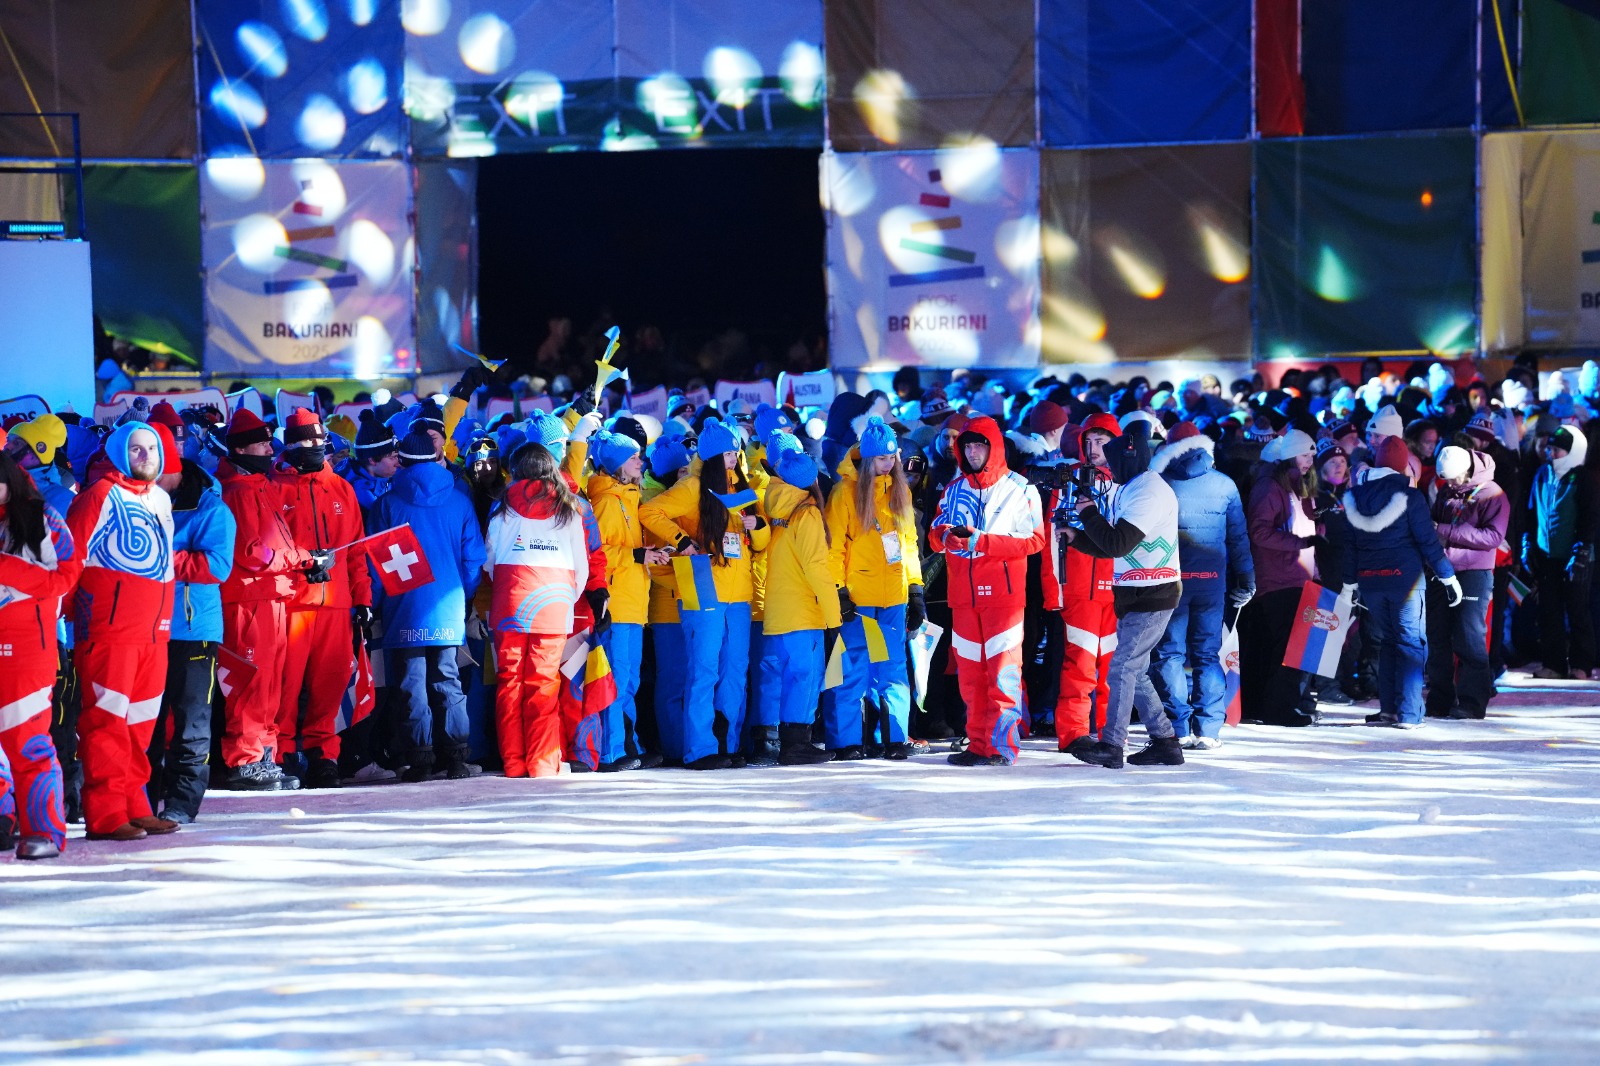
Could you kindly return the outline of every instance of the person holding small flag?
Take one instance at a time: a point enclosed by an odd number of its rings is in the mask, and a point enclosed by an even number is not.
[[[682,763],[684,748],[684,700],[686,689],[688,656],[678,597],[677,584],[669,549],[678,539],[677,526],[669,526],[670,539],[664,539],[645,526],[645,544],[662,552],[667,562],[649,567],[651,581],[647,619],[655,666],[653,706],[659,755],[665,760]],[[641,487],[641,506],[690,475],[691,459],[682,437],[663,434],[648,449],[649,476]]]
[[[382,541],[368,542],[366,555],[378,580],[373,607],[381,623],[381,645],[385,651],[388,685],[397,690],[406,710],[406,782],[427,781],[441,765],[448,779],[466,779],[479,771],[468,760],[468,716],[456,656],[466,637],[467,606],[477,589],[486,555],[472,501],[457,489],[451,472],[439,464],[433,436],[416,427],[399,442],[400,467],[389,490],[373,504],[366,523],[372,535],[408,526],[415,539],[414,548]],[[435,720],[442,724],[444,736],[435,736]]]
[[[1443,588],[1429,586],[1427,601],[1427,716],[1482,720],[1495,689],[1490,656],[1490,617],[1493,609],[1496,555],[1505,543],[1511,510],[1510,500],[1495,480],[1495,460],[1486,452],[1450,445],[1439,450],[1436,465],[1435,494],[1431,511],[1441,544],[1462,586],[1464,599],[1458,606],[1448,606]]]
[[[1427,653],[1425,626],[1425,569],[1444,586],[1446,607],[1455,608],[1463,602],[1463,589],[1440,542],[1425,496],[1413,486],[1413,457],[1402,437],[1388,436],[1379,443],[1367,478],[1344,495],[1344,509],[1351,530],[1344,562],[1344,595],[1359,593],[1379,647],[1378,679],[1380,711],[1367,717],[1367,724],[1412,729],[1424,724],[1423,682]]]

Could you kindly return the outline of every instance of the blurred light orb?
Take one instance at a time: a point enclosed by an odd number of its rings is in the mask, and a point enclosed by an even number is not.
[[[273,214],[255,213],[244,217],[234,224],[231,235],[234,252],[240,264],[257,273],[272,274],[281,269],[288,261],[277,254],[277,249],[288,247],[287,235],[283,226]]]
[[[780,84],[786,96],[797,105],[808,109],[820,105],[825,77],[825,66],[820,48],[810,42],[794,41],[787,46],[780,61],[779,72]]]
[[[213,108],[226,117],[246,128],[259,128],[266,122],[267,110],[261,97],[253,87],[242,81],[231,82],[225,79],[215,84],[209,93],[209,100]]]
[[[364,315],[357,319],[352,350],[352,371],[357,378],[371,379],[382,376],[394,353],[394,342],[383,323],[376,316]]]
[[[265,184],[265,166],[259,158],[249,155],[210,157],[204,164],[207,181],[213,189],[230,199],[241,202],[252,200],[261,193]]]
[[[748,105],[763,76],[761,65],[750,52],[737,47],[718,46],[708,52],[703,65],[703,73],[712,86],[718,100],[740,109]]]
[[[865,209],[874,200],[877,190],[869,168],[858,161],[843,163],[837,155],[824,155],[823,181],[821,187],[823,207],[842,217],[850,217]]]
[[[368,115],[376,113],[388,103],[387,88],[387,73],[376,58],[366,57],[354,64],[344,77],[346,97],[352,109],[359,114]]]
[[[281,8],[284,24],[296,35],[313,42],[321,42],[327,35],[329,27],[329,18],[323,0],[281,0]]]
[[[450,0],[401,0],[401,22],[406,31],[416,36],[431,36],[442,32],[450,20],[451,12]]]
[[[888,144],[898,144],[902,137],[901,110],[913,97],[912,91],[899,73],[893,70],[874,70],[868,72],[855,87],[853,95],[858,109],[873,136]]]
[[[330,151],[338,147],[346,132],[346,120],[343,112],[332,98],[323,93],[313,93],[308,97],[304,108],[296,123],[296,136],[302,144],[315,151]]]
[[[1320,247],[1313,282],[1313,290],[1324,300],[1337,303],[1348,302],[1357,297],[1359,288],[1357,280],[1334,250],[1325,244]]]
[[[565,91],[561,81],[553,75],[542,71],[528,71],[516,76],[504,100],[504,108],[510,116],[531,128],[537,125],[539,114],[554,111],[563,103]]]
[[[1013,275],[1023,276],[1036,272],[1040,261],[1041,227],[1039,219],[1030,213],[1018,218],[1004,221],[997,227],[994,241],[996,254],[1001,262]]]
[[[365,26],[371,23],[376,16],[378,0],[348,0],[347,4],[349,16],[353,24],[357,26]]]
[[[901,247],[901,238],[910,238],[921,243],[936,243],[913,233],[911,228],[914,223],[931,220],[932,216],[924,209],[910,205],[900,205],[888,209],[879,218],[878,227],[879,245],[893,266],[901,272],[912,273],[941,269],[945,261],[928,253]]]
[[[981,135],[949,138],[936,152],[937,163],[941,173],[941,185],[954,196],[972,202],[986,202],[994,200],[1001,192],[1002,164],[1001,150],[994,141]]]
[[[356,219],[342,234],[342,245],[345,256],[366,278],[374,287],[384,285],[394,277],[396,264],[394,242],[376,223],[366,219]]]
[[[235,32],[235,42],[241,57],[247,65],[246,74],[260,73],[270,78],[280,77],[286,72],[288,63],[285,45],[280,35],[268,25],[257,21],[246,21],[238,26]]]
[[[327,162],[319,159],[299,159],[290,164],[290,173],[301,201],[319,207],[322,213],[317,218],[324,223],[329,223],[341,216],[347,207],[347,195],[338,170]]]
[[[636,102],[640,109],[652,115],[659,129],[694,133],[696,125],[695,100],[692,87],[688,81],[675,73],[668,71],[641,82],[636,93]]]
[[[456,102],[455,86],[449,79],[430,74],[411,59],[406,59],[403,83],[403,108],[412,119],[428,122],[437,122],[442,120],[450,113]]]
[[[905,333],[911,346],[925,361],[943,366],[956,365],[970,365],[976,362],[980,354],[981,346],[977,331],[969,328],[958,328],[955,324],[959,319],[968,316],[964,308],[945,299],[923,299],[914,304],[909,311],[910,326]]]
[[[494,14],[482,13],[467,19],[458,33],[458,50],[464,65],[481,74],[496,74],[510,64],[515,52],[515,36],[509,24]]]

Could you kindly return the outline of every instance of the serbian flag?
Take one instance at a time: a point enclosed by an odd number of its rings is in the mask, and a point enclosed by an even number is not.
[[[1344,641],[1348,632],[1352,606],[1349,600],[1341,600],[1337,592],[1309,580],[1305,585],[1296,612],[1289,642],[1283,661],[1284,666],[1330,678],[1335,676]]]
[[[678,596],[682,610],[698,611],[716,606],[719,602],[713,576],[711,556],[702,554],[690,556],[676,556],[671,560],[678,588]]]
[[[431,567],[414,532],[407,523],[365,539],[364,547],[387,596],[398,596],[429,584],[434,580]]]
[[[1239,665],[1240,661],[1239,640],[1236,627],[1225,630],[1219,649],[1219,660],[1224,672],[1225,684],[1225,722],[1229,725],[1238,725],[1242,717],[1242,701],[1240,693],[1240,678]]]
[[[224,646],[219,646],[215,677],[217,684],[225,698],[229,698],[237,692],[241,692],[248,688],[256,675],[257,669],[256,665],[244,656]]]

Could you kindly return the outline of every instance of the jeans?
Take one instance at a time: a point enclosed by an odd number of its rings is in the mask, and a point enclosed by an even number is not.
[[[1180,603],[1172,613],[1164,635],[1154,653],[1152,680],[1178,737],[1197,735],[1218,738],[1225,720],[1226,683],[1219,657],[1226,586],[1220,581],[1186,582]],[[1192,676],[1186,677],[1186,665]]]
[[[217,646],[216,642],[172,640],[169,644],[168,670],[162,704],[148,750],[151,774],[147,789],[152,807],[176,808],[196,818],[209,781],[209,760],[211,745],[212,703]]]
[[[1381,713],[1407,723],[1421,722],[1424,717],[1422,689],[1427,652],[1424,578],[1420,576],[1412,586],[1361,586],[1360,595],[1379,648],[1377,677]]]
[[[1483,717],[1493,692],[1493,673],[1491,668],[1489,627],[1495,571],[1489,570],[1457,571],[1465,599],[1457,607],[1448,607],[1446,592],[1436,582],[1429,586],[1426,596],[1427,672],[1428,685],[1427,710],[1430,715],[1445,716],[1457,707],[1474,717]]]
[[[467,754],[469,727],[465,699],[459,679],[456,646],[394,648],[386,651],[388,683],[396,689],[406,715],[404,729],[412,763],[425,753],[432,758],[437,748],[441,761],[458,758],[464,760]],[[435,735],[435,717],[440,720],[444,735],[442,744]]]
[[[1170,738],[1175,735],[1174,727],[1166,716],[1149,675],[1150,657],[1166,631],[1172,610],[1130,612],[1118,620],[1118,643],[1111,662],[1108,681],[1109,693],[1106,721],[1100,735],[1101,742],[1120,748],[1125,745],[1133,709],[1137,705],[1141,721],[1152,739]]]

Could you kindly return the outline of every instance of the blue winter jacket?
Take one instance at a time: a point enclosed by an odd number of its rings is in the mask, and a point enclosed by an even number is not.
[[[1365,588],[1396,589],[1420,587],[1424,567],[1438,579],[1454,577],[1454,571],[1440,543],[1424,494],[1410,485],[1406,477],[1391,471],[1380,474],[1381,467],[1372,469],[1367,480],[1345,493],[1342,501],[1351,532],[1344,555],[1343,580]]]
[[[183,460],[183,480],[172,495],[174,530],[173,543],[174,565],[176,576],[171,640],[222,642],[221,584],[231,575],[237,523],[222,499],[219,483],[192,460]]]
[[[387,597],[375,570],[373,581],[374,607],[383,621],[383,648],[457,646],[464,642],[467,606],[478,586],[486,556],[485,547],[470,497],[458,492],[452,472],[441,466],[430,463],[404,467],[391,479],[390,489],[374,503],[368,514],[367,530],[373,534],[409,522],[434,577],[431,583],[396,597]]]
[[[367,515],[376,501],[389,491],[392,486],[393,478],[376,478],[364,470],[354,458],[348,458],[336,468],[336,472],[351,484],[354,490],[363,515]]]
[[[1206,436],[1191,436],[1162,447],[1151,462],[1151,470],[1161,474],[1178,498],[1179,560],[1185,589],[1215,582],[1228,589],[1255,589],[1255,577],[1247,524],[1243,504],[1233,480],[1213,468],[1212,441]]]
[[[46,502],[64,516],[76,495],[61,483],[58,470],[53,466],[40,466],[28,470],[28,474]]]

